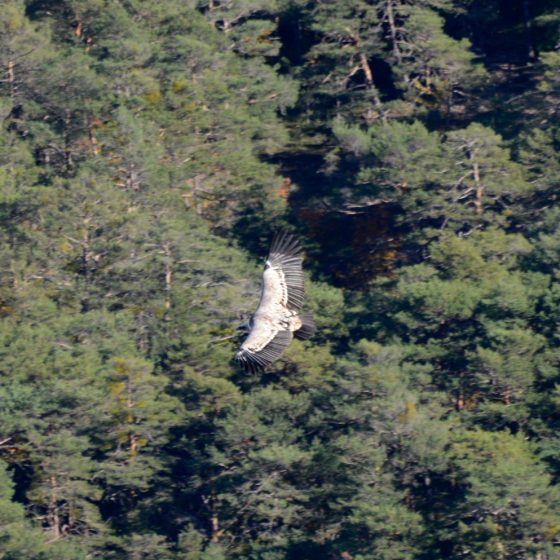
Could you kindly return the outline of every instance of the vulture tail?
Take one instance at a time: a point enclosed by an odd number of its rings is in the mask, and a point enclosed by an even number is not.
[[[294,336],[299,339],[304,340],[311,338],[315,334],[316,330],[316,324],[311,313],[308,312],[298,315],[302,322],[302,326],[298,330],[294,332]]]

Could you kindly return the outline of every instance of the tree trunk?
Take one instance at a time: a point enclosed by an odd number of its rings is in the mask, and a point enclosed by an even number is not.
[[[90,267],[91,263],[92,254],[89,235],[89,225],[91,218],[85,217],[83,220],[82,245],[83,274],[87,283],[89,281],[92,271]]]
[[[351,32],[350,29],[346,29],[356,46],[361,52],[359,53],[360,65],[361,68],[364,73],[366,80],[366,88],[371,91],[375,106],[376,106],[383,121],[386,121],[382,108],[382,104],[378,95],[377,92],[374,81],[374,75],[366,55],[362,50],[362,45],[361,39],[358,35]]]
[[[71,112],[69,109],[65,109],[64,116],[63,123],[64,121],[64,148],[65,166],[65,170],[68,174],[70,172],[72,164],[72,157],[70,145],[70,138]]]
[[[171,259],[171,252],[170,247],[167,242],[164,246],[164,254],[166,258],[165,265],[165,307],[168,311],[171,307],[171,299],[172,279],[173,271]]]
[[[57,482],[56,476],[52,475],[49,482],[50,488],[50,493],[48,511],[48,523],[51,536],[48,542],[53,542],[59,539],[61,535],[60,530],[60,520],[58,511]]]
[[[536,53],[533,45],[532,36],[532,29],[530,16],[529,9],[529,0],[523,0],[523,12],[524,22],[525,38],[527,54],[530,59],[536,59]]]
[[[209,0],[208,3],[208,9],[209,13],[213,12],[215,8],[215,5],[214,0]],[[209,23],[212,28],[215,28],[216,26],[216,22],[213,17],[210,17],[209,19]]]
[[[129,437],[130,450],[131,456],[136,456],[138,451],[138,443],[137,438],[135,434],[131,433]]]
[[[360,63],[363,71],[366,77],[367,88],[373,92],[373,98],[376,106],[380,109],[382,105],[380,100],[377,94],[377,91],[374,82],[373,73],[370,65],[365,54],[360,53]]]
[[[15,104],[16,91],[15,80],[15,64],[13,60],[8,60],[7,76],[9,85],[11,101],[12,101],[12,106],[16,105]]]
[[[396,59],[398,64],[402,64],[402,57],[397,41],[397,33],[395,21],[394,16],[392,0],[387,0],[387,20],[388,20],[391,37],[393,53]]]
[[[127,390],[127,398],[126,405],[128,410],[127,417],[127,423],[130,425],[129,440],[130,455],[133,457],[137,455],[138,445],[138,441],[136,435],[133,433],[132,428],[134,424],[134,411],[135,403],[132,397],[131,390],[131,381],[129,373],[127,380],[126,386]]]
[[[476,161],[473,164],[473,175],[475,182],[476,186],[475,191],[475,210],[478,215],[482,214],[483,208],[483,199],[484,187],[480,179],[480,174],[479,165]]]
[[[211,509],[211,542],[218,542],[221,534],[219,526],[219,518],[216,509],[216,500],[213,494],[210,499]]]
[[[99,145],[95,136],[91,120],[88,115],[86,118],[86,124],[91,148],[93,155],[97,156],[100,152]]]

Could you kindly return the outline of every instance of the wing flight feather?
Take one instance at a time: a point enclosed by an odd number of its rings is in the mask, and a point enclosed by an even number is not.
[[[302,307],[304,296],[304,277],[302,268],[303,250],[297,239],[289,233],[281,231],[276,233],[272,241],[265,267],[260,302],[251,322],[251,331],[237,353],[236,358],[245,369],[251,372],[263,371],[281,356],[294,337],[290,321]],[[299,338],[304,338],[302,329]]]
[[[263,333],[263,327],[257,324],[253,329],[248,337],[244,342],[236,355],[236,359],[250,372],[255,372],[262,371],[281,356],[291,341],[293,337],[292,333],[288,330],[273,330]]]
[[[290,234],[282,231],[275,235],[272,241],[267,261],[267,263],[276,273],[276,277],[271,280],[270,284],[279,284],[282,292],[282,304],[292,310],[300,310],[303,304],[304,294],[304,277],[302,268],[303,254],[303,250],[297,239]],[[267,287],[267,278],[265,272],[265,290]]]

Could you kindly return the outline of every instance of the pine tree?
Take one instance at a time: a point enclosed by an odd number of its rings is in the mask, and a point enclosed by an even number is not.
[[[482,83],[485,73],[481,66],[475,64],[470,42],[465,39],[457,42],[444,32],[444,19],[434,11],[420,6],[404,6],[399,9],[402,22],[398,37],[393,39],[393,53],[397,63],[395,71],[400,80],[400,87],[405,88],[405,98],[417,104],[426,105],[428,109],[435,109],[449,119],[458,97],[462,97]]]
[[[553,555],[553,544],[558,532],[558,511],[556,505],[556,488],[551,487],[550,478],[531,452],[531,446],[521,434],[515,436],[506,432],[489,433],[481,431],[460,434],[454,442],[451,451],[452,463],[457,472],[457,483],[464,488],[464,504],[459,509],[460,517],[454,545],[454,556],[459,556],[467,550],[473,558],[482,558],[493,555],[511,558],[525,558],[529,555]]]

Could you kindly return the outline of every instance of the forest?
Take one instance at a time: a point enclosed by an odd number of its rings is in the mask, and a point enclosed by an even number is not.
[[[560,560],[560,5],[551,0],[0,0],[0,560]],[[263,262],[273,233],[282,229],[293,233],[305,248],[306,308],[315,315],[319,331],[310,341],[294,341],[284,356],[264,373],[245,373],[232,360],[242,339],[238,329],[258,303]]]

